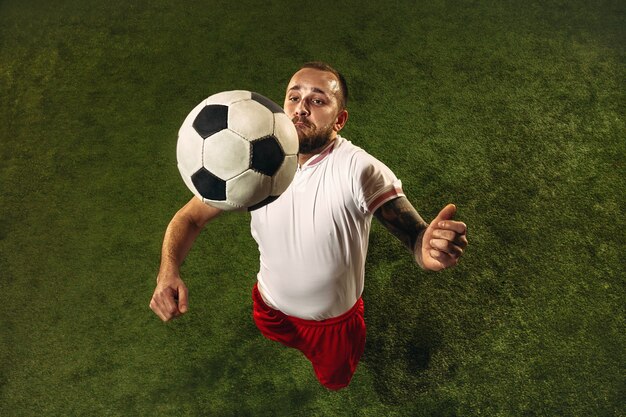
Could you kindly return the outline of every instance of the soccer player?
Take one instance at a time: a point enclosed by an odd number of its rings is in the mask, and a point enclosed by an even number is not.
[[[344,76],[325,63],[313,62],[304,65],[295,73],[288,84],[284,104],[285,113],[292,118],[300,141],[298,170],[291,185],[277,200],[251,213],[251,232],[260,250],[260,269],[252,293],[254,322],[265,337],[301,351],[310,361],[321,384],[334,391],[348,386],[364,350],[366,331],[363,306],[364,270],[371,219],[375,217],[406,246],[419,266],[427,270],[436,271],[456,265],[467,244],[466,224],[453,220],[456,209],[452,203],[444,207],[430,224],[426,223],[403,194],[401,183],[388,167],[338,134],[348,120],[347,102],[348,91]],[[179,274],[179,268],[199,233],[209,221],[222,212],[194,197],[176,213],[167,228],[163,243],[161,264],[150,308],[165,322],[188,311],[188,291]]]

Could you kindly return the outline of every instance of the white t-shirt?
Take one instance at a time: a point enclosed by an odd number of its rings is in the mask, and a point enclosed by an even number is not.
[[[251,212],[251,232],[260,249],[260,270],[257,277],[260,293],[268,305],[288,315],[310,320],[321,320],[338,316],[349,310],[362,294],[364,286],[364,268],[367,251],[372,214],[385,202],[404,195],[399,181],[389,168],[357,146],[339,136],[324,151],[308,160],[297,172],[293,181],[286,191],[273,203]]]

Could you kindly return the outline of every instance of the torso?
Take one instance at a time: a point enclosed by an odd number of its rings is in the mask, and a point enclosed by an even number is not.
[[[270,306],[292,316],[313,320],[321,320],[341,315],[355,304],[363,291],[365,260],[372,214],[360,187],[361,182],[355,179],[364,156],[377,162],[362,150],[339,136],[327,149],[310,159],[299,169],[290,187],[273,203],[252,212],[251,228],[253,236],[259,245],[260,257],[260,270],[258,276],[258,286],[263,297]],[[387,188],[393,190],[394,196],[401,195],[400,183],[385,166],[381,164]]]

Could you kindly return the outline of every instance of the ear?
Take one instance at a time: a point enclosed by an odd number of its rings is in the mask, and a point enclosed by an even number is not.
[[[339,113],[333,126],[333,130],[338,133],[345,125],[348,119],[348,112],[345,108],[339,112]]]

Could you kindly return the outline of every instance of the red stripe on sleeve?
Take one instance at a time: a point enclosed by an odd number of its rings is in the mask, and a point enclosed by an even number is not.
[[[379,196],[369,205],[368,210],[373,213],[382,205],[386,202],[397,197],[404,196],[402,189],[394,187],[394,188],[384,193]]]

